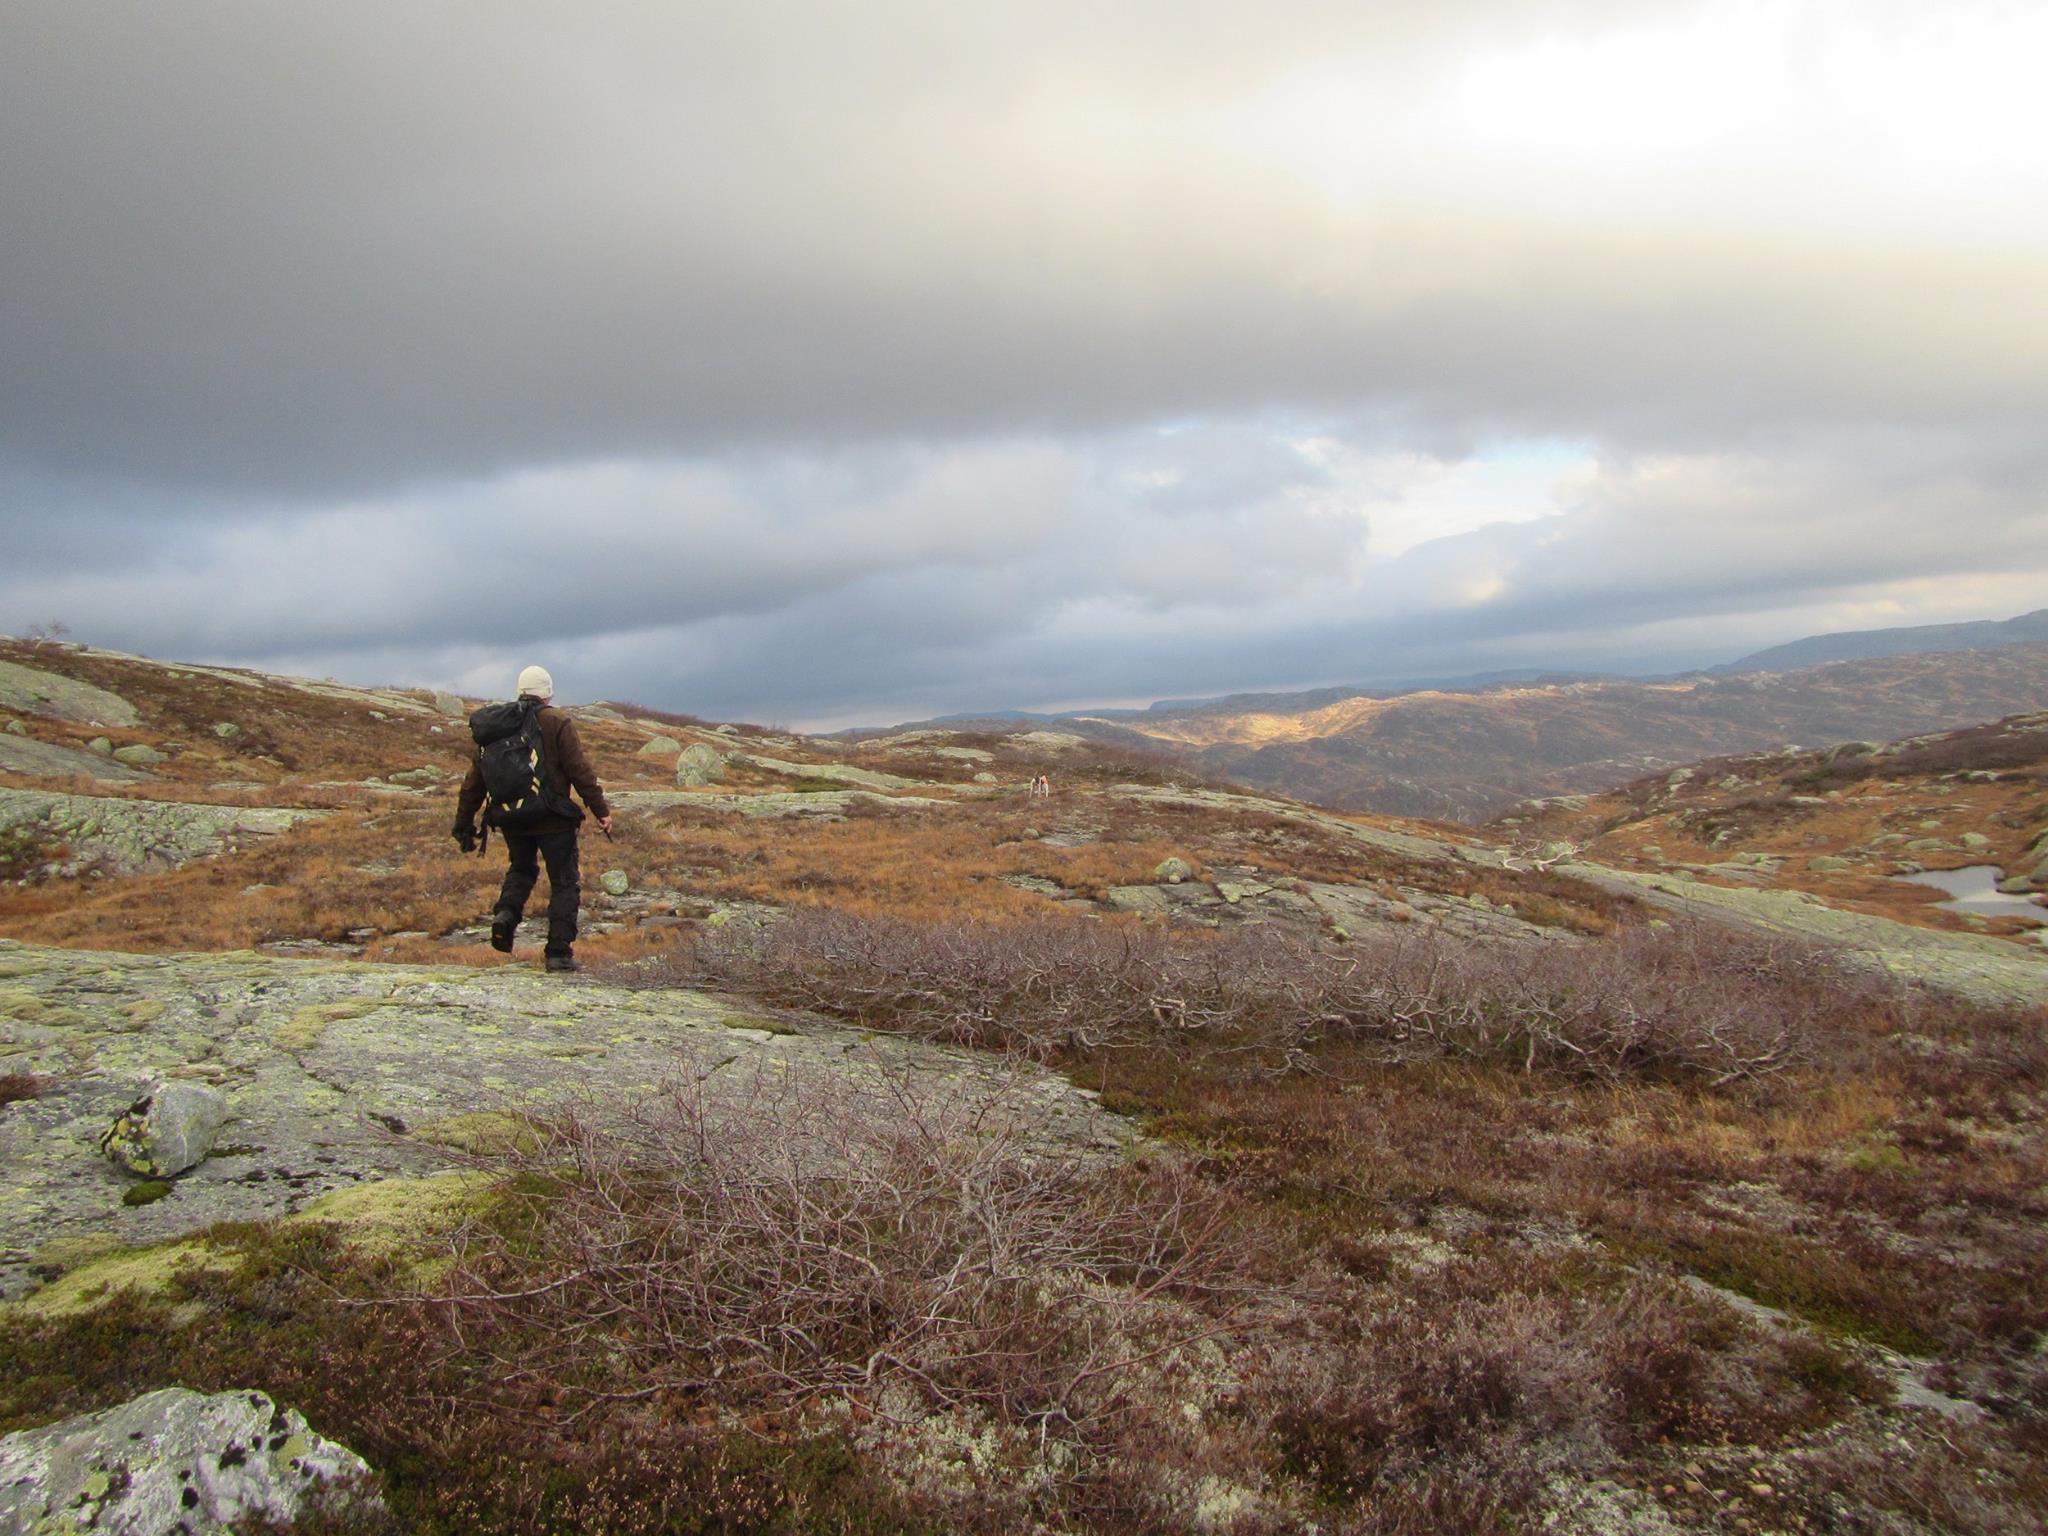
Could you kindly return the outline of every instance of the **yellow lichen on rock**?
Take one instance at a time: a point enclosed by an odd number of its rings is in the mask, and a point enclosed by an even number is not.
[[[298,1009],[276,1033],[276,1042],[281,1049],[294,1052],[310,1049],[318,1044],[330,1024],[363,1017],[391,1004],[394,1000],[387,998],[353,998],[334,1002],[311,1005]]]

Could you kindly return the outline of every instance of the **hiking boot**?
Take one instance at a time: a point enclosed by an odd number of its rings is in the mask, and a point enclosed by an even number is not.
[[[513,936],[520,918],[519,914],[508,909],[501,908],[494,912],[490,926],[490,944],[493,949],[503,953],[511,953],[513,949]]]
[[[550,954],[545,956],[544,964],[546,972],[580,972],[583,968],[573,955],[565,955]]]

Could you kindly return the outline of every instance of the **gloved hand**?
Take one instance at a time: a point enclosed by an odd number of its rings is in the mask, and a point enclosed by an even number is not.
[[[475,851],[477,839],[476,829],[472,823],[464,821],[457,824],[452,833],[462,852],[466,854]]]

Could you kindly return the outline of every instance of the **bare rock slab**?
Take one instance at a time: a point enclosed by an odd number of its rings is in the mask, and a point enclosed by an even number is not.
[[[86,777],[104,782],[140,783],[155,777],[142,769],[114,762],[111,757],[37,740],[31,737],[8,734],[0,737],[0,770],[31,776],[58,778]]]
[[[1022,1064],[783,1014],[764,1028],[765,1008],[735,999],[682,990],[628,987],[519,967],[396,966],[247,954],[136,955],[0,943],[0,1073],[42,1078],[44,1091],[0,1110],[0,1298],[25,1298],[73,1270],[54,1250],[86,1239],[138,1250],[184,1240],[219,1222],[279,1220],[371,1187],[473,1170],[479,1138],[568,1115],[599,1125],[621,1123],[680,1084],[712,1104],[743,1103],[765,1116],[824,1102],[884,1125],[900,1122],[906,1097],[1029,1124],[1049,1156],[1113,1155],[1131,1131],[1071,1083]],[[234,1114],[208,1155],[150,1204],[125,1204],[134,1182],[97,1152],[98,1139],[149,1084],[202,1083],[227,1097]]]
[[[72,875],[90,867],[105,867],[122,874],[162,871],[286,832],[304,821],[321,819],[327,812],[285,808],[257,808],[129,799],[28,790],[0,789],[0,830],[19,830],[69,849],[69,858],[53,872]],[[103,759],[73,754],[104,765]]]
[[[134,706],[119,695],[73,678],[11,662],[0,661],[0,707],[50,718],[109,727],[132,728],[141,720]]]
[[[289,1525],[311,1509],[375,1496],[355,1487],[370,1475],[366,1463],[348,1448],[315,1434],[303,1417],[256,1391],[204,1394],[167,1387],[112,1408],[0,1438],[0,1534],[89,1531],[138,1536],[188,1531],[193,1536],[227,1536],[236,1523],[257,1518]]]

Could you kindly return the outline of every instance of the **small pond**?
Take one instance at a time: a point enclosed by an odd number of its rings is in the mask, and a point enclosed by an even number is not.
[[[1902,881],[1932,886],[1947,892],[1951,899],[1938,903],[1943,909],[1986,918],[2011,917],[2048,925],[2048,910],[2035,897],[1998,892],[1996,884],[2003,874],[1999,866],[1979,865],[1954,870],[1925,872],[1920,874],[1894,877]]]

